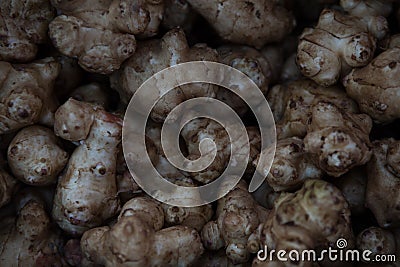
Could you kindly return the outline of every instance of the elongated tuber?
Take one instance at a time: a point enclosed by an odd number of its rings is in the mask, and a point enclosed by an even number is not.
[[[21,130],[14,138],[10,144],[8,150],[8,161],[11,169],[16,178],[25,183],[32,185],[46,185],[54,183],[57,181],[57,176],[67,163],[69,154],[60,147],[60,142],[54,134],[52,130],[41,126],[31,126]]]
[[[106,112],[100,107],[70,99],[56,111],[54,128],[57,135],[69,141],[79,141],[80,143],[71,156],[65,171],[58,182],[53,208],[53,218],[63,230],[71,234],[78,235],[91,228],[101,225],[103,221],[115,215],[119,209],[116,181],[116,158],[121,137],[122,120],[118,117]]]

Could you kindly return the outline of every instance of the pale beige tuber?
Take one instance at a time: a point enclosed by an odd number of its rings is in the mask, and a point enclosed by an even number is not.
[[[74,235],[79,235],[89,229],[100,225],[107,219],[115,215],[119,209],[119,204],[116,181],[116,159],[121,139],[122,120],[116,116],[106,112],[103,108],[75,100],[70,99],[56,111],[54,129],[56,134],[66,140],[79,142],[79,146],[74,151],[70,158],[66,169],[58,181],[53,207],[53,218],[64,231]]]
[[[14,176],[24,183],[31,185],[36,185],[41,186],[56,183],[58,174],[59,174],[67,163],[69,155],[61,146],[60,142],[55,135],[53,131],[45,127],[36,125],[27,127],[18,132],[10,144],[8,150],[8,162]]]

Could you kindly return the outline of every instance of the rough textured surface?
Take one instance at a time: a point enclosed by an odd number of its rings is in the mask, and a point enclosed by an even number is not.
[[[47,58],[28,64],[18,64],[12,65],[6,62],[0,62],[0,89],[0,134],[10,132],[35,123],[42,123],[52,125],[54,118],[53,112],[57,109],[57,102],[53,94],[53,85],[59,71],[59,64],[52,58]]]
[[[334,247],[338,238],[345,238],[348,242],[348,248],[354,247],[354,239],[351,228],[350,215],[350,211],[347,203],[340,191],[332,185],[322,180],[311,180],[306,180],[302,188],[298,192],[283,194],[275,203],[275,207],[269,214],[267,219],[261,223],[249,238],[248,244],[248,248],[253,254],[266,245],[269,250],[274,249],[277,251],[281,249],[286,251],[294,249],[300,252],[306,249],[311,249],[326,248],[329,246]],[[311,266],[308,262],[293,263],[287,262],[288,266]]]
[[[268,211],[258,204],[247,190],[247,184],[242,181],[232,190],[228,194],[218,201],[218,205],[216,214],[217,218],[216,221],[211,221],[204,226],[201,233],[202,240],[205,248],[212,250],[218,250],[225,247],[227,257],[235,264],[248,262],[250,254],[246,246],[248,237],[256,229],[258,225],[266,219]]]
[[[17,217],[11,217],[1,218],[0,223],[0,262],[1,266],[62,266],[61,257],[59,249],[62,245],[62,240],[59,232],[52,224],[49,217],[46,213],[43,203],[34,198],[24,202],[19,208]]]
[[[276,122],[278,140],[294,136],[302,138],[307,134],[307,123],[312,113],[313,107],[320,102],[329,102],[334,104],[347,112],[358,112],[357,104],[350,98],[349,98],[341,88],[336,86],[327,87],[327,88],[321,86],[310,80],[299,80],[283,85],[275,85],[270,91],[267,98]]]
[[[323,176],[323,172],[313,163],[309,155],[306,153],[303,140],[295,137],[284,139],[278,141],[274,158],[271,168],[267,174],[265,170],[268,166],[261,168],[269,185],[276,191],[287,191],[299,188],[301,186],[305,179],[320,178]]]
[[[154,74],[166,68],[183,62],[204,60],[211,61],[217,61],[217,52],[203,44],[198,44],[190,48],[186,40],[184,32],[180,29],[173,29],[165,34],[160,41],[157,39],[141,42],[135,56],[126,61],[119,71],[115,72],[110,78],[112,88],[120,93],[122,103],[128,103],[132,96],[141,85],[145,81]],[[158,122],[163,121],[171,110],[180,103],[190,98],[197,97],[214,97],[218,87],[208,84],[197,83],[181,86],[164,96],[162,100],[153,109],[151,115],[152,119]],[[147,96],[155,98],[159,96]]]
[[[374,141],[373,154],[371,161],[367,164],[368,174],[368,180],[366,192],[366,205],[373,213],[376,219],[381,227],[400,227],[400,171],[400,142],[393,139],[387,139],[379,141]]]
[[[340,5],[345,11],[354,16],[360,17],[371,16],[382,16],[387,17],[391,13],[392,9],[392,4],[393,0],[340,0]]]
[[[313,107],[311,116],[308,122],[307,134],[304,139],[305,151],[311,154],[311,158],[317,166],[331,176],[338,177],[356,166],[362,165],[368,162],[371,156],[371,144],[368,137],[372,127],[372,120],[365,114],[359,114],[349,113],[339,108],[331,103],[321,102]]]
[[[63,0],[52,0],[52,4],[63,13],[51,22],[50,26],[50,36],[56,48],[65,55],[78,58],[81,66],[87,71],[105,74],[109,74],[119,68],[121,63],[128,58],[134,53],[136,46],[135,35],[142,37],[150,37],[156,34],[163,15],[163,1],[108,0],[91,2],[83,2],[76,0],[69,1]]]
[[[295,24],[293,16],[284,8],[275,1],[269,0],[254,0],[250,1],[232,0],[188,0],[194,10],[201,14],[223,39],[234,43],[250,45],[260,48],[267,43],[277,42],[282,40],[293,28]]]
[[[56,111],[55,133],[66,140],[79,141],[80,145],[76,148],[70,158],[65,171],[58,182],[53,208],[53,218],[63,230],[71,234],[78,235],[89,229],[100,225],[107,219],[115,215],[119,209],[116,181],[116,158],[121,138],[122,121],[118,117],[106,112],[100,107],[70,99]]]
[[[49,24],[55,15],[55,11],[48,0],[2,0],[0,4],[0,60],[8,61],[27,62],[33,60],[37,53],[38,48],[37,45],[45,43],[48,39],[47,34]]]
[[[344,85],[349,96],[358,102],[361,111],[367,113],[377,123],[388,123],[400,117],[400,82],[398,78],[400,74],[400,44],[396,44],[394,39],[392,41],[394,46],[378,55],[373,61],[366,66],[359,69],[353,69],[351,73],[344,78]],[[400,35],[397,35],[397,40],[400,40]]]
[[[56,183],[58,175],[67,163],[69,155],[62,148],[58,139],[50,129],[40,126],[33,126],[27,127],[18,132],[10,144],[8,150],[8,162],[13,174],[21,181],[28,184],[41,186]]]
[[[128,267],[155,266],[188,266],[197,260],[203,252],[203,248],[198,232],[191,228],[183,226],[177,226],[166,228],[160,230],[163,226],[163,210],[151,199],[144,199],[138,200],[133,199],[124,205],[120,216],[117,223],[111,227],[106,226],[89,230],[83,236],[81,242],[81,246],[85,260],[89,263],[99,264],[107,267],[130,266]]]
[[[321,14],[318,23],[315,28],[306,28],[300,36],[297,54],[297,63],[303,75],[312,79],[319,84],[324,86],[328,86],[336,83],[341,76],[348,73],[352,68],[365,66],[373,59],[377,39],[384,37],[388,30],[387,20],[383,17],[368,17],[364,20],[360,18],[342,14],[334,10],[324,9]]]

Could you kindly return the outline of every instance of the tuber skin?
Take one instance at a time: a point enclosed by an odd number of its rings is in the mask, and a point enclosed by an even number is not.
[[[141,42],[134,56],[125,62],[119,71],[110,76],[111,87],[119,92],[122,103],[128,103],[132,96],[141,85],[154,74],[166,68],[183,62],[204,60],[209,61],[217,61],[217,52],[203,44],[198,44],[190,48],[187,42],[183,30],[176,28],[166,33],[161,40],[155,39]],[[195,97],[215,97],[217,89],[216,85],[202,84],[190,84],[176,88],[161,99],[152,110],[151,117],[155,122],[162,122],[174,107],[187,99]],[[151,97],[159,97],[157,96],[148,96]]]
[[[243,180],[225,196],[219,200],[216,214],[217,220],[208,222],[203,228],[201,234],[202,239],[205,249],[218,250],[224,247],[227,257],[231,260],[233,264],[246,263],[250,258],[250,254],[246,246],[248,237],[256,229],[258,225],[266,219],[268,211],[257,203],[252,196],[247,190],[247,184]]]
[[[363,230],[357,237],[356,243],[358,249],[362,251],[368,250],[372,251],[371,258],[379,254],[395,254],[396,250],[396,241],[394,235],[390,231],[377,227],[370,227]]]
[[[0,3],[0,61],[21,62],[28,62],[35,59],[38,49],[38,44],[44,44],[48,40],[47,33],[49,24],[55,15],[55,11],[48,0],[2,0]]]
[[[266,179],[268,183],[276,192],[287,191],[300,188],[305,179],[318,179],[323,177],[323,171],[316,166],[312,161],[309,154],[306,153],[303,140],[295,137],[290,138],[279,140],[276,146],[276,150],[273,162],[269,172],[266,172],[269,166],[265,166],[265,168],[261,168],[262,174],[266,175]],[[258,160],[254,162],[256,166]]]
[[[59,64],[52,58],[47,58],[27,64],[17,64],[13,65],[6,62],[0,62],[0,88],[3,88],[0,92],[0,134],[8,133],[32,124],[39,123],[48,125],[52,125],[54,121],[54,112],[57,107],[57,101],[53,93],[53,88],[54,82],[59,72]]]
[[[282,53],[276,48],[272,46],[267,47],[260,51],[248,46],[232,45],[226,45],[218,48],[217,51],[219,55],[219,62],[230,66],[240,71],[248,76],[257,86],[263,94],[267,93],[269,84],[273,81],[276,81],[283,60],[281,56]],[[232,107],[242,118],[248,110],[248,107],[244,101],[238,96],[232,92],[224,88],[220,88],[217,93],[217,98]]]
[[[340,0],[340,6],[347,12],[353,16],[361,17],[372,16],[379,16],[388,17],[392,11],[392,3],[395,0]]]
[[[112,267],[127,266],[131,267],[138,266],[189,266],[197,260],[204,251],[199,235],[194,229],[184,226],[176,226],[162,229],[164,216],[159,204],[154,200],[147,197],[141,198],[134,198],[126,203],[123,208],[116,224],[111,227],[107,226],[91,229],[83,234],[81,241],[81,245],[83,257],[86,262],[101,265],[107,267]]]
[[[11,217],[2,218],[0,222],[1,227],[0,234],[0,266],[63,266],[59,249],[62,247],[62,241],[60,233],[52,224],[49,217],[46,212],[44,203],[34,196],[30,197],[29,195],[20,203],[16,203],[18,208],[18,214],[15,218]]]
[[[68,161],[69,154],[61,148],[59,141],[52,130],[42,126],[33,125],[25,128],[18,132],[10,144],[8,150],[8,162],[14,176],[24,183],[31,185],[42,186],[56,183],[58,174],[60,173]]]
[[[353,216],[363,215],[366,211],[365,202],[365,198],[367,182],[367,175],[365,165],[364,166],[358,167],[352,169],[348,172],[335,181],[337,187],[341,190],[349,205]]]
[[[390,48],[378,55],[373,61],[363,68],[358,69],[354,69],[344,78],[343,83],[346,88],[347,94],[355,100],[359,105],[361,111],[367,113],[375,122],[380,124],[389,123],[400,117],[400,108],[398,104],[400,100],[400,83],[398,77],[400,74],[400,46],[398,42],[400,35],[396,35],[392,40]]]
[[[361,67],[367,65],[372,59],[374,55],[377,40],[383,38],[386,34],[388,30],[387,20],[383,17],[370,17],[364,19],[342,14],[334,10],[324,9],[321,13],[318,23],[315,28],[306,28],[300,36],[300,39],[297,52],[297,63],[302,74],[305,76],[326,87],[335,84],[340,78],[349,73],[352,68]]]
[[[331,103],[321,102],[313,107],[311,116],[308,123],[307,135],[304,137],[305,151],[310,154],[311,158],[316,165],[328,174],[334,177],[339,177],[354,167],[362,165],[368,162],[372,154],[371,149],[372,146],[369,140],[369,136],[372,126],[372,120],[365,114],[360,114],[348,113]]]
[[[248,45],[260,48],[269,43],[281,41],[295,26],[295,20],[291,13],[275,1],[269,0],[253,0],[249,1],[231,0],[187,0],[195,11],[204,17],[207,21],[216,31],[221,38],[232,43]]]
[[[340,190],[325,181],[310,179],[305,181],[303,187],[294,193],[283,194],[275,203],[274,209],[269,214],[267,219],[261,223],[248,239],[248,248],[250,252],[255,253],[267,246],[269,250],[273,249],[277,250],[284,250],[288,251],[293,249],[300,252],[306,249],[310,249],[327,248],[328,246],[335,247],[336,241],[340,238],[345,238],[348,242],[348,248],[354,247],[354,239],[351,227],[349,207]],[[311,266],[311,263],[305,262],[293,263],[287,262],[284,266]]]
[[[277,133],[278,139],[284,139],[290,137],[297,137],[302,138],[306,136],[307,132],[307,122],[312,113],[313,107],[320,102],[329,102],[334,104],[349,113],[357,113],[358,109],[357,104],[344,93],[342,89],[336,86],[333,86],[325,88],[310,80],[297,80],[284,85],[275,85],[270,91],[267,98],[276,121]]]
[[[131,0],[109,0],[93,2],[84,2],[76,0],[69,1],[63,0],[51,0],[52,4],[64,14],[55,18],[49,26],[49,33],[55,47],[62,53],[68,56],[78,58],[80,66],[87,71],[105,74],[109,74],[118,69],[123,61],[132,56],[136,48],[136,40],[134,35],[138,35],[142,37],[150,37],[156,35],[162,18],[164,9],[162,0],[157,1],[141,0],[137,1]]]
[[[73,153],[64,172],[58,182],[53,207],[53,218],[63,230],[72,235],[81,235],[84,231],[100,225],[107,219],[115,215],[119,209],[119,202],[116,181],[116,160],[121,138],[122,120],[116,116],[106,112],[103,108],[75,100],[70,99],[58,109],[55,115],[55,123],[54,130],[56,134],[66,140],[78,142],[80,144]]]
[[[391,227],[400,227],[400,172],[399,165],[400,159],[400,142],[393,139],[385,139],[383,140],[373,142],[373,155],[367,166],[368,181],[366,191],[366,205],[373,213],[380,227],[386,228]]]
[[[13,195],[16,190],[18,185],[17,180],[13,177],[5,170],[1,166],[0,171],[0,208],[4,206],[10,202]]]

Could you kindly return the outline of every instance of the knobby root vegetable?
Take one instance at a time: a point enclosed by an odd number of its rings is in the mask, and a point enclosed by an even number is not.
[[[9,203],[12,197],[12,196],[15,191],[17,187],[17,180],[9,174],[2,168],[0,168],[0,208],[5,205]]]
[[[62,246],[62,240],[59,231],[53,226],[49,217],[46,212],[44,205],[41,201],[34,197],[30,199],[26,199],[21,203],[17,203],[18,209],[18,214],[16,218],[10,217],[2,218],[0,222],[0,266],[62,266],[61,255],[59,250]]]
[[[366,205],[373,213],[380,226],[385,228],[390,227],[396,227],[400,226],[400,142],[393,139],[386,139],[373,142],[373,156],[367,166],[368,181],[366,191]]]
[[[312,161],[309,154],[306,153],[303,140],[295,137],[279,140],[276,146],[276,150],[273,162],[268,173],[269,166],[261,167],[262,175],[266,175],[268,184],[276,191],[287,191],[299,188],[303,183],[305,179],[315,179],[322,178],[323,173]]]
[[[89,263],[99,264],[109,267],[130,266],[186,266],[190,265],[198,259],[204,250],[198,233],[194,229],[183,226],[176,226],[162,229],[164,220],[163,210],[157,202],[147,197],[134,198],[125,204],[123,208],[116,224],[111,227],[107,226],[92,229],[84,233],[81,242],[81,246],[84,258]]]
[[[338,177],[347,172],[354,167],[362,165],[368,162],[372,154],[369,136],[372,126],[372,120],[365,114],[360,114],[350,113],[343,110],[331,103],[321,102],[313,107],[311,116],[308,123],[307,135],[304,137],[305,151],[311,154],[311,158],[317,166],[331,176]]]
[[[318,249],[336,246],[336,241],[340,238],[345,238],[348,242],[348,248],[354,247],[354,239],[351,227],[349,207],[340,190],[325,181],[309,179],[305,181],[303,187],[295,193],[282,194],[280,198],[275,202],[275,207],[269,214],[267,219],[259,225],[249,238],[248,243],[248,248],[252,253],[256,253],[267,246],[269,251],[273,249],[277,251],[282,250],[288,251],[292,250],[296,250],[300,253],[306,249]],[[284,266],[311,266],[310,262],[286,262]]]
[[[135,53],[136,45],[135,34],[144,37],[149,37],[156,34],[163,15],[163,1],[129,0],[111,0],[91,2],[84,2],[77,0],[68,1],[64,0],[51,0],[52,4],[64,14],[55,18],[49,26],[49,33],[55,47],[64,54],[71,57],[77,57],[81,66],[87,71],[105,74],[109,74],[119,68],[121,63]]]
[[[79,146],[75,150],[70,158],[66,169],[58,181],[53,207],[53,218],[65,232],[75,235],[79,235],[89,229],[100,225],[107,219],[115,215],[119,209],[119,203],[116,182],[116,159],[121,138],[122,120],[116,116],[106,112],[103,108],[75,100],[71,98],[56,111],[54,129],[56,134],[66,140],[79,142]]]
[[[343,92],[341,88],[334,86],[325,88],[310,80],[299,80],[283,85],[275,85],[270,91],[267,98],[276,121],[277,133],[278,140],[294,136],[302,138],[307,134],[307,122],[311,115],[313,107],[320,102],[329,102],[334,104],[347,112],[358,112],[357,104]]]
[[[368,250],[372,252],[369,257],[372,258],[379,254],[394,254],[396,251],[396,243],[395,236],[390,231],[377,227],[370,227],[363,230],[357,237],[356,243],[359,250],[364,251]]]
[[[373,58],[376,46],[376,40],[384,37],[388,30],[387,20],[383,17],[374,17],[360,18],[342,14],[334,10],[324,9],[321,14],[318,23],[315,28],[306,28],[301,35],[298,47],[297,56],[297,63],[303,75],[310,78],[319,84],[325,86],[329,86],[335,84],[339,78],[348,73],[352,68],[361,67],[367,65]]]
[[[400,44],[395,42],[400,39],[400,35],[396,35],[396,38],[392,38],[392,42],[391,47],[377,56],[373,61],[363,68],[357,69],[353,69],[350,74],[344,78],[344,85],[349,96],[358,102],[361,111],[367,113],[377,123],[388,123],[400,117],[400,108],[399,104],[400,98],[400,83],[398,78],[400,74]]]
[[[54,118],[53,112],[57,109],[57,101],[53,93],[53,88],[54,82],[59,72],[59,64],[52,58],[46,58],[27,64],[17,64],[13,65],[6,62],[0,62],[0,88],[3,88],[0,92],[0,134],[17,130],[23,127],[37,123],[52,125]]]
[[[180,29],[173,29],[165,34],[161,40],[157,39],[141,42],[134,56],[130,58],[123,65],[120,70],[116,72],[110,77],[111,87],[119,92],[122,102],[128,103],[132,96],[141,85],[145,81],[154,74],[166,68],[183,62],[204,60],[211,61],[217,61],[217,52],[203,44],[198,44],[190,48],[186,40],[184,32]],[[196,83],[183,86],[176,88],[161,99],[152,110],[151,117],[155,121],[159,122],[163,121],[172,109],[182,102],[190,98],[197,97],[215,97],[217,87],[213,85],[201,83]],[[160,95],[146,95],[146,97],[152,97],[156,98]]]
[[[55,14],[55,10],[50,4],[48,0],[4,0],[0,2],[0,60],[16,62],[28,62],[34,59],[38,50],[38,44],[43,44],[48,40],[47,33],[49,24]]]
[[[217,220],[208,222],[203,228],[201,234],[202,239],[205,249],[218,250],[224,247],[227,257],[235,264],[248,262],[250,254],[247,248],[247,240],[250,235],[258,226],[262,222],[266,219],[268,211],[257,203],[250,194],[247,189],[247,185],[243,180],[234,188],[228,194],[218,201],[218,205],[216,213]]]
[[[10,144],[8,150],[8,162],[14,176],[26,184],[43,186],[55,183],[57,180],[57,176],[67,163],[69,154],[62,149],[59,141],[52,130],[42,126],[33,125],[25,128],[18,132]]]
[[[207,21],[216,31],[221,38],[230,42],[235,43],[248,45],[260,48],[267,43],[277,42],[282,40],[295,26],[295,22],[294,18],[288,10],[278,4],[277,1],[267,0],[253,0],[249,1],[231,0],[224,1],[216,0],[187,0],[195,11],[204,17]]]

